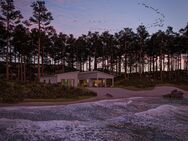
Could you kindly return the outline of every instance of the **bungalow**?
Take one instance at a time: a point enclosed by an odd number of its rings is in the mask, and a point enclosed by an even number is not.
[[[50,76],[41,77],[40,82],[43,83],[47,83],[56,84],[61,83],[63,85],[68,86],[79,87],[77,86],[92,87],[113,87],[114,85],[114,76],[109,74],[98,71],[94,71],[82,72],[77,71],[75,72],[70,72],[57,74]]]

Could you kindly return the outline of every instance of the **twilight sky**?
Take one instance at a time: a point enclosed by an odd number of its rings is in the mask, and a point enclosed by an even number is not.
[[[87,34],[88,31],[97,31],[101,32],[107,30],[112,33],[117,32],[126,27],[130,27],[135,31],[138,26],[142,24],[146,25],[148,32],[152,33],[160,29],[165,30],[167,26],[173,26],[175,31],[178,31],[180,28],[185,27],[188,21],[188,0],[45,0],[47,8],[52,13],[54,20],[52,24],[58,32],[62,32],[68,34],[73,34],[76,36],[83,34]],[[32,10],[30,6],[34,0],[15,0],[16,7],[22,11],[23,15],[26,19],[32,15]]]

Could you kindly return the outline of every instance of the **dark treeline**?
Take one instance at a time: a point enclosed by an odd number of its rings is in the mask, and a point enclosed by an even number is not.
[[[131,79],[131,76],[135,75],[141,79],[147,76],[151,79],[166,80],[172,80],[181,78],[186,79],[188,74],[188,24],[178,32],[174,32],[172,27],[168,27],[165,31],[159,31],[151,35],[148,33],[147,29],[144,25],[140,25],[135,33],[131,28],[123,28],[119,33],[112,34],[107,31],[100,34],[97,32],[88,32],[88,34],[76,38],[72,35],[68,35],[61,33],[57,33],[55,29],[50,24],[53,19],[52,15],[45,6],[45,1],[37,1],[32,3],[31,6],[33,13],[29,19],[24,19],[20,11],[15,8],[13,0],[1,0],[0,27],[0,77],[4,79],[10,80],[14,79],[23,81],[30,80],[39,80],[41,76],[58,72],[62,72],[74,70],[84,71],[85,70],[98,70],[111,73],[117,75],[124,75],[124,79]]]

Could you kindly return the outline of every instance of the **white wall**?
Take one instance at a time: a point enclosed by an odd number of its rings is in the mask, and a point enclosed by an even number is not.
[[[52,84],[56,84],[57,82],[56,76],[50,76],[48,77],[42,77],[40,80],[41,83],[46,83],[47,84],[51,83]]]
[[[57,74],[57,83],[62,83],[60,82],[64,79],[65,80],[74,80],[74,87],[77,87],[78,85],[78,76],[79,72],[69,72],[67,73]]]

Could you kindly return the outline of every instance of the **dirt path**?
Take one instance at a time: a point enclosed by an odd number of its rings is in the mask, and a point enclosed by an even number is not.
[[[105,94],[109,94],[113,96],[113,98],[136,97],[156,97],[161,96],[165,94],[169,93],[173,90],[176,89],[181,91],[184,92],[184,96],[188,98],[188,91],[181,90],[181,89],[169,86],[159,86],[161,87],[156,87],[152,90],[148,90],[136,91],[129,90],[121,88],[88,88],[88,89],[97,93],[98,94],[98,98],[104,99],[105,97],[109,97]]]

